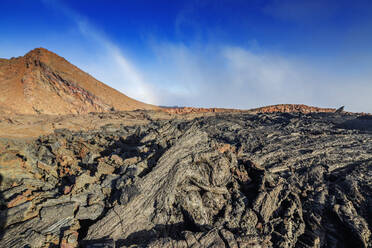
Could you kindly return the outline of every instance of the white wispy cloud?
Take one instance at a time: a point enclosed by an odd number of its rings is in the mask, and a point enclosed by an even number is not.
[[[135,98],[138,100],[143,101],[148,103],[157,104],[158,100],[154,94],[151,85],[146,82],[141,74],[127,57],[123,53],[120,48],[107,38],[95,28],[85,20],[78,20],[77,23],[80,30],[85,36],[92,38],[101,44],[105,48],[106,52],[107,59],[105,61],[105,65],[101,64],[101,66],[111,66],[112,68],[109,73],[114,74],[108,78],[113,79],[112,83],[119,90],[130,96]]]
[[[158,60],[151,70],[142,72],[145,78],[151,78],[153,83],[158,86],[165,85],[167,86],[158,93],[162,95],[161,105],[180,105],[204,107],[218,107],[251,108],[272,104],[285,103],[295,103],[312,105],[324,107],[338,107],[346,104],[346,110],[372,112],[372,99],[368,96],[372,91],[371,73],[365,73],[357,77],[339,69],[331,70],[324,69],[319,61],[308,61],[287,55],[283,55],[268,51],[254,51],[250,49],[234,46],[217,46],[209,45],[194,47],[189,47],[183,44],[161,43],[154,45]]]
[[[151,85],[144,81],[143,77],[133,64],[116,44],[107,37],[104,32],[100,30],[90,23],[88,19],[64,5],[61,1],[55,0],[43,0],[44,3],[60,11],[69,18],[74,21],[82,35],[94,42],[100,47],[95,51],[103,53],[96,56],[101,58],[101,62],[90,62],[84,66],[93,75],[97,74],[89,70],[99,70],[100,79],[109,85],[131,97],[144,102],[154,104],[158,104],[158,97],[155,95]]]

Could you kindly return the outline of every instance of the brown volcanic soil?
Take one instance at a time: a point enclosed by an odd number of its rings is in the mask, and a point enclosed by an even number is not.
[[[38,48],[31,51],[22,57],[8,59],[0,59],[0,114],[8,114],[12,113],[27,114],[51,114],[55,115],[68,114],[81,114],[91,112],[106,112],[112,110],[156,109],[158,107],[137,101],[100,82],[67,61],[63,58],[43,48]]]

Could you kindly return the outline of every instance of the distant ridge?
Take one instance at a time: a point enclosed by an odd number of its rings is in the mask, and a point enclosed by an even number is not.
[[[279,104],[277,105],[271,105],[252,109],[244,110],[236,109],[214,108],[205,108],[183,107],[162,107],[161,109],[167,113],[176,114],[200,113],[207,113],[211,112],[215,113],[222,112],[240,112],[261,113],[271,113],[276,112],[289,113],[293,113],[297,112],[306,114],[307,113],[320,113],[318,112],[332,113],[337,110],[333,108],[324,108],[309,106],[302,104]]]
[[[317,113],[321,112],[330,113],[334,112],[337,110],[334,108],[323,108],[311,106],[309,106],[302,104],[279,104],[275,105],[272,105],[251,109],[251,111],[261,113],[266,113],[281,112],[292,113],[296,112],[305,113]]]
[[[99,81],[70,63],[68,61],[54,53],[43,48],[36,48],[25,55],[21,57],[8,59],[0,59],[0,113],[33,114],[50,114],[54,115],[71,114],[82,114],[92,112],[105,112],[116,110],[157,109],[158,107],[140,102],[127,96]]]

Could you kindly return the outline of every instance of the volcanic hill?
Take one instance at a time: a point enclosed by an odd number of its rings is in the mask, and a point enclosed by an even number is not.
[[[68,114],[82,114],[92,112],[107,112],[111,110],[155,109],[158,107],[137,101],[102,83],[56,54],[43,48],[38,48],[31,51],[22,57],[7,59],[0,59],[0,113],[37,114],[51,114],[55,115]]]

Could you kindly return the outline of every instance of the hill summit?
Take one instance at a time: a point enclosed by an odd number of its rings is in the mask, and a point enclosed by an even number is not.
[[[0,59],[0,113],[37,114],[50,114],[54,115],[69,114],[82,114],[90,112],[105,112],[113,110],[155,109],[158,107],[137,101],[102,83],[56,54],[43,48],[37,48],[20,57],[8,59]]]

